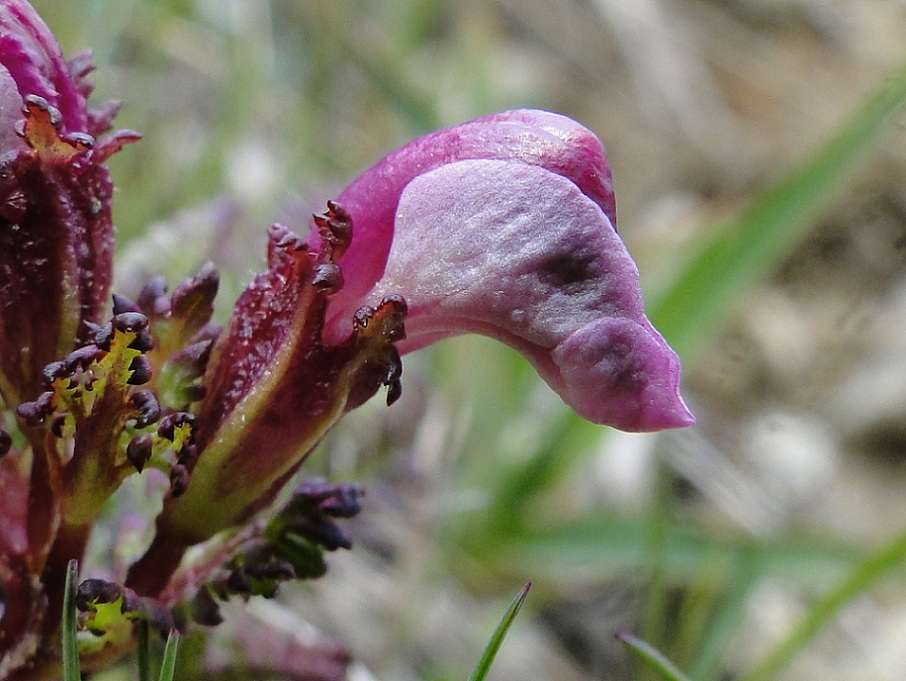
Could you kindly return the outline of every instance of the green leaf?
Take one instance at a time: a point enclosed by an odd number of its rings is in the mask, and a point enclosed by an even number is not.
[[[78,577],[78,564],[76,560],[70,560],[67,566],[64,590],[64,596],[62,620],[62,647],[63,681],[81,681],[79,650],[77,636],[76,595],[76,585]]]
[[[702,346],[701,341],[715,330],[732,309],[742,293],[771,272],[803,237],[860,167],[859,163],[900,118],[906,99],[906,68],[902,69],[866,101],[850,120],[798,167],[791,170],[754,198],[738,217],[725,226],[682,270],[668,290],[660,295],[649,296],[649,317],[682,358],[689,358]]]
[[[690,681],[690,679],[659,651],[647,643],[625,632],[615,633],[615,638],[622,643],[639,659],[648,667],[654,671],[663,679],[667,681]]]
[[[159,681],[173,681],[175,672],[176,660],[180,638],[179,632],[175,629],[171,629],[167,641],[165,648],[159,676]]]
[[[487,645],[481,658],[470,676],[468,681],[484,681],[509,629],[522,606],[532,586],[530,582],[523,586],[507,610]]]

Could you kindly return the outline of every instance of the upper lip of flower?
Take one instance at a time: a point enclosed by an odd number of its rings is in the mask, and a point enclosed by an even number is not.
[[[356,238],[340,261],[347,282],[328,308],[324,334],[327,342],[337,342],[349,333],[351,312],[364,302],[395,293],[408,300],[407,339],[399,345],[404,353],[454,333],[477,332],[505,341],[526,356],[550,385],[584,418],[628,430],[651,430],[688,425],[694,420],[678,394],[679,360],[644,316],[637,269],[615,230],[615,207],[611,176],[604,149],[594,134],[568,118],[544,111],[518,110],[495,114],[425,136],[388,155],[351,184],[338,198],[354,220]]]
[[[28,3],[4,1],[0,7],[0,65],[9,75],[15,83],[22,99],[29,95],[35,95],[43,98],[61,113],[61,129],[62,133],[77,132],[87,132],[88,118],[85,97],[80,87],[85,85],[74,78],[69,65],[64,58],[61,49],[48,28]]]
[[[425,135],[390,153],[354,181],[338,196],[338,201],[353,217],[357,237],[339,262],[347,274],[345,286],[335,297],[328,312],[327,338],[332,341],[340,340],[348,331],[350,316],[381,277],[393,238],[395,214],[402,191],[416,177],[446,164],[469,159],[504,159],[531,165],[537,165],[571,180],[590,198],[598,204],[614,226],[617,222],[611,174],[603,147],[594,135],[573,120],[551,112],[536,110],[512,110],[493,114]],[[317,234],[310,241],[317,247]]]

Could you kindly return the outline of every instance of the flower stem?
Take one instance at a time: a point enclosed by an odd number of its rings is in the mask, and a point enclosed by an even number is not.
[[[129,570],[125,585],[140,595],[154,597],[159,596],[165,589],[171,577],[178,567],[188,546],[180,542],[174,541],[159,530],[154,539],[146,552]]]

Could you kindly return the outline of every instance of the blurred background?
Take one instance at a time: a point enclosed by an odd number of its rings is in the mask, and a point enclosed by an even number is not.
[[[494,679],[645,679],[613,632],[628,630],[656,645],[696,680],[903,680],[906,663],[906,122],[906,4],[901,0],[408,0],[32,0],[68,53],[91,47],[97,64],[95,101],[123,100],[117,125],[141,131],[145,139],[113,158],[122,292],[134,292],[151,274],[164,273],[174,284],[211,258],[224,273],[220,317],[263,263],[266,227],[275,220],[305,232],[310,214],[383,154],[422,133],[504,108],[533,107],[565,112],[596,132],[608,148],[617,194],[620,233],[640,265],[651,317],[684,357],[683,391],[700,422],[692,429],[660,436],[630,436],[580,422],[509,350],[477,337],[451,340],[405,360],[404,398],[389,410],[376,400],[343,422],[304,472],[367,484],[366,508],[353,527],[354,551],[331,556],[328,577],[237,612],[208,645],[186,648],[182,678],[219,678],[199,665],[258,659],[241,646],[270,650],[262,638],[245,640],[235,630],[266,632],[269,646],[308,650],[310,674],[269,674],[264,663],[239,678],[333,679],[330,661],[351,651],[353,679],[465,679],[513,594],[529,579],[535,586],[491,674]]]

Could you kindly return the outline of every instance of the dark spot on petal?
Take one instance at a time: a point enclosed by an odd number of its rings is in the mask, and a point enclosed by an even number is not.
[[[573,253],[561,252],[552,254],[538,264],[537,269],[537,275],[542,282],[552,288],[568,292],[581,291],[587,282],[597,277],[596,258],[595,253],[578,251]]]

